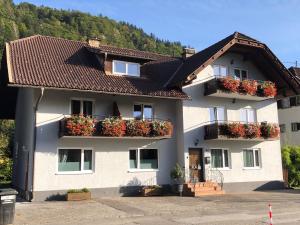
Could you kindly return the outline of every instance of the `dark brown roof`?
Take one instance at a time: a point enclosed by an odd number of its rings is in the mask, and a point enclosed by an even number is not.
[[[100,47],[93,47],[89,46],[87,47],[89,51],[97,53],[108,53],[108,54],[121,56],[135,58],[151,60],[158,60],[163,59],[170,58],[172,57],[168,55],[164,55],[151,52],[141,51],[132,49],[115,47],[116,46],[102,45],[98,46]]]
[[[136,78],[124,76],[106,75],[102,69],[95,55],[87,50],[88,45],[84,42],[74,41],[58,38],[38,35],[7,43],[6,46],[8,54],[7,55],[8,75],[9,77],[8,84],[12,86],[26,86],[70,89],[88,91],[112,94],[130,95],[185,99],[189,97],[178,88],[165,88],[158,82],[153,81],[147,78]],[[140,51],[133,51],[137,54]]]
[[[237,46],[243,46],[246,48],[255,48],[260,51],[259,56],[263,56],[268,60],[268,64],[272,66],[272,70],[276,70],[276,75],[274,74],[272,78],[277,79],[279,86],[283,86],[283,81],[286,89],[290,88],[291,90],[296,92],[300,92],[300,90],[298,87],[300,84],[300,80],[291,75],[291,74],[274,54],[266,45],[246,35],[242,34],[238,32],[234,32],[234,33],[230,35],[222,40],[199,52],[189,57],[184,61],[181,64],[174,74],[173,74],[165,85],[169,87],[177,86],[181,86],[190,79],[194,79],[196,74],[197,74],[208,65],[210,64],[219,57],[232,47]]]
[[[298,67],[290,67],[289,70],[292,74],[300,78],[300,68]]]

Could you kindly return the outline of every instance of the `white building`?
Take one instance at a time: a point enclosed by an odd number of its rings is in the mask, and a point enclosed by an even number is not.
[[[15,102],[11,99],[4,99],[11,111],[3,113],[2,117],[13,116],[13,109],[16,102],[15,116],[16,124],[13,183],[26,198],[36,200],[54,198],[70,189],[88,188],[92,190],[93,195],[128,194],[135,192],[142,186],[155,184],[166,185],[171,184],[170,171],[178,161],[185,168],[186,182],[204,182],[216,175],[216,181],[221,178],[226,192],[235,191],[244,191],[282,187],[282,169],[279,137],[275,134],[278,117],[276,101],[273,96],[265,96],[262,88],[250,95],[221,90],[219,76],[224,79],[229,75],[234,75],[234,83],[240,83],[244,80],[258,80],[261,87],[269,81],[275,82],[277,89],[277,97],[295,93],[296,83],[291,79],[286,79],[290,74],[266,45],[237,32],[196,54],[193,49],[185,49],[182,58],[171,57],[148,52],[104,46],[94,40],[86,43],[42,36],[35,36],[7,43],[1,73],[1,81],[8,86],[2,88],[1,92],[17,94]],[[124,121],[151,121],[152,125],[144,136],[134,133],[129,133],[129,124],[124,135],[116,137],[104,135],[102,119],[120,115]],[[66,131],[64,120],[74,114],[92,115],[102,124],[93,136],[74,136]],[[172,133],[155,134],[154,121],[170,121],[174,128]],[[272,128],[273,133],[249,137],[252,124],[258,133],[264,128]],[[239,127],[240,137],[233,134],[234,126]]]
[[[278,108],[279,120],[281,131],[281,142],[282,146],[287,145],[300,145],[300,97],[299,95],[295,95],[293,96],[284,98],[278,101]],[[294,67],[292,67],[288,69],[294,77],[294,79],[299,79],[300,77],[300,68]]]

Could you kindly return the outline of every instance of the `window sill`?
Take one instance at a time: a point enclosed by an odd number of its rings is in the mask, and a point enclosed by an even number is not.
[[[230,168],[211,168],[211,170],[217,170],[224,171],[228,171],[232,169]]]
[[[131,169],[126,172],[130,173],[134,173],[147,172],[157,172],[160,170],[156,169]]]
[[[243,170],[261,170],[261,167],[243,167]]]
[[[88,174],[92,174],[95,172],[91,171],[78,171],[74,172],[56,172],[55,175],[81,175]]]

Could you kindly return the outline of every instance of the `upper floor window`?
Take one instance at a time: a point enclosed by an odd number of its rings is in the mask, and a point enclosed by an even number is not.
[[[294,122],[292,123],[291,124],[291,130],[292,132],[296,132],[300,130],[300,123]]]
[[[281,133],[285,133],[286,132],[286,128],[285,124],[280,124],[279,127],[280,127],[280,131]]]
[[[113,63],[113,74],[125,75],[134,76],[140,76],[140,64],[136,63],[134,63],[123,61],[114,60]]]
[[[248,123],[252,123],[256,122],[256,114],[255,116],[256,112],[255,109],[249,108],[245,108],[240,110],[242,111],[239,113],[241,113],[240,117],[241,115],[241,122]]]
[[[236,79],[238,79],[243,80],[248,79],[248,71],[246,70],[244,70],[236,68],[235,70],[234,68],[234,75]]]
[[[153,117],[153,109],[152,105],[146,104],[134,104],[133,118],[134,117],[136,119],[152,119]]]
[[[73,115],[77,115],[82,114],[86,116],[92,116],[93,114],[93,112],[94,102],[89,100],[80,100],[74,99],[72,100],[71,101],[71,114]]]
[[[213,68],[214,76],[227,76],[228,74],[227,68],[226,66],[218,65],[214,65]]]
[[[214,121],[223,122],[225,121],[226,114],[225,116],[225,108],[223,107],[211,107],[213,108],[209,108],[210,120],[210,122],[216,122]]]

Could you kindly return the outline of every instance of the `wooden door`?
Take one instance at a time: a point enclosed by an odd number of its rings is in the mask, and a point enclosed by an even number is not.
[[[190,149],[189,150],[189,162],[190,180],[192,182],[199,182],[204,181],[204,173],[203,164],[203,153],[201,148],[192,148]]]

